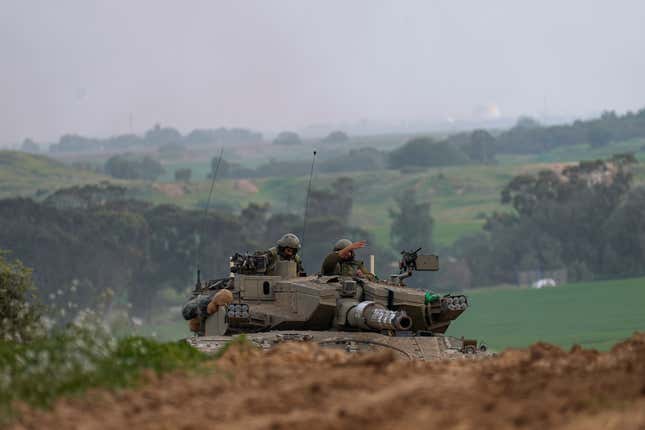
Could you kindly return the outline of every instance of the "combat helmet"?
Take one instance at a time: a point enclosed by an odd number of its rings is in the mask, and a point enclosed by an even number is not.
[[[343,249],[352,244],[352,242],[348,239],[344,238],[337,241],[334,247],[334,251],[339,251]]]
[[[287,233],[280,238],[276,243],[280,247],[287,248],[300,249],[301,247],[300,240],[295,234],[291,233]]]

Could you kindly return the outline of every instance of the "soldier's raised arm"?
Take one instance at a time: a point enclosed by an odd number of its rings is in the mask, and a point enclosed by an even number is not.
[[[350,243],[338,252],[338,253],[341,257],[342,258],[346,258],[349,254],[353,250],[362,248],[366,246],[367,246],[367,242],[365,240],[361,240],[356,242]]]

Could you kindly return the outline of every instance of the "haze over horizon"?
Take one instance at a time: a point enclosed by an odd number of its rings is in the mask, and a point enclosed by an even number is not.
[[[4,58],[0,82],[0,144],[14,144],[29,136],[38,141],[52,141],[66,133],[101,136],[144,131],[157,122],[186,131],[196,128],[244,126],[264,131],[299,130],[314,124],[356,123],[362,121],[435,123],[516,117],[520,115],[585,116],[610,108],[619,112],[645,107],[645,58],[640,53],[645,45],[645,4],[635,1],[510,2],[408,1],[300,2],[296,1],[196,2],[113,1],[105,3],[70,0],[61,2],[27,1],[5,4],[0,19],[0,48]]]

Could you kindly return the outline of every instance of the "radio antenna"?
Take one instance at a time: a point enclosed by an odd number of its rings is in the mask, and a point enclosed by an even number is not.
[[[305,208],[304,215],[302,236],[301,243],[301,259],[304,255],[304,243],[306,231],[308,211],[308,205],[314,168],[317,151],[314,149],[313,154],[311,168],[308,185],[305,202]]]
[[[212,195],[216,178],[223,156],[223,147],[222,147],[215,167],[212,172],[212,179],[210,189],[205,208],[204,213],[203,236],[204,238],[206,235],[207,216],[210,205]],[[201,286],[200,255],[201,241],[201,237],[200,237],[197,244],[196,257],[197,276],[197,280],[195,286],[195,290],[199,289]]]

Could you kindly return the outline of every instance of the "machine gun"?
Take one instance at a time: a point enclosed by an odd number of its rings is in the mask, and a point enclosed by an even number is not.
[[[403,285],[403,280],[411,276],[412,276],[413,271],[439,271],[439,259],[437,255],[419,255],[419,251],[423,248],[419,248],[414,251],[401,251],[402,258],[399,263],[399,274],[389,276],[391,281]]]
[[[246,254],[235,253],[230,259],[230,269],[231,273],[244,274],[262,274],[266,273],[268,266],[268,257],[264,254]]]

